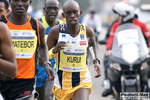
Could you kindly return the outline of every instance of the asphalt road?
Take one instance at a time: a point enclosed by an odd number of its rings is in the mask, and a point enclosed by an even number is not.
[[[90,95],[89,100],[115,100],[112,95],[111,95],[107,97],[102,97],[101,95],[104,90],[104,87],[103,89],[102,85],[104,78],[104,72],[103,59],[105,51],[106,51],[105,46],[106,45],[99,45],[98,43],[98,48],[97,52],[98,54],[98,58],[99,58],[101,62],[100,66],[101,72],[101,77],[97,78],[94,78],[95,74],[96,76],[96,71],[94,69],[94,65],[92,63],[92,58],[89,58],[88,61],[89,62],[88,65],[92,78],[92,84],[93,86],[92,91]],[[107,30],[106,28],[103,28],[101,34],[99,34],[98,40],[100,40],[104,38]]]

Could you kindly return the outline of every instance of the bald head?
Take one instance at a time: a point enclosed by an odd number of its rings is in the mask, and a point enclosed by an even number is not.
[[[47,21],[52,22],[53,20],[53,23],[56,19],[58,14],[59,8],[59,4],[58,0],[46,0],[45,5],[44,9],[43,7],[44,11],[44,15],[45,15]]]
[[[63,9],[63,13],[62,14],[65,19],[66,17],[66,21],[67,25],[75,27],[79,25],[79,19],[82,14],[82,9],[81,11],[79,5],[76,1],[72,0],[69,0],[64,4]]]
[[[58,0],[46,0],[45,2],[45,6],[48,4],[55,4],[59,6],[59,4]]]
[[[79,11],[80,9],[79,5],[76,1],[72,0],[68,0],[67,3],[66,1],[63,7],[63,11],[64,11],[69,8],[72,7],[77,7]]]

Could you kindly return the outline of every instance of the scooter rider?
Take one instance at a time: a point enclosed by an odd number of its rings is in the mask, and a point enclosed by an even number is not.
[[[113,8],[113,12],[117,14],[118,14],[118,22],[114,23],[111,29],[109,38],[107,40],[108,44],[106,44],[106,50],[107,50],[105,55],[108,57],[111,55],[111,48],[113,41],[113,40],[115,36],[116,30],[119,25],[126,23],[132,23],[139,26],[141,29],[144,35],[146,41],[146,43],[150,37],[150,32],[145,23],[143,23],[137,20],[137,17],[135,17],[134,8],[134,7],[127,2],[122,1],[116,4],[115,5]],[[107,90],[106,88],[104,92],[103,92],[102,96],[108,96],[110,93],[111,88],[107,86]],[[109,84],[109,80],[107,79],[106,78],[104,82],[107,84]],[[148,44],[147,42],[148,47],[150,46],[150,41]],[[105,67],[105,70],[107,70],[107,67]],[[106,71],[105,71],[106,73],[108,72]],[[150,52],[150,47],[149,50]]]

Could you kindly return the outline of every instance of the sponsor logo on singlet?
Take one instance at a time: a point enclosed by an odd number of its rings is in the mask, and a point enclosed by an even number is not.
[[[86,43],[86,41],[80,41],[80,46],[88,45]]]
[[[85,37],[84,34],[80,34],[80,39],[83,40],[84,40]]]

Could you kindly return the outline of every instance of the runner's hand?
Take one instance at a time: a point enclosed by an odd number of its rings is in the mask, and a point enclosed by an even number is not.
[[[56,46],[54,47],[53,52],[55,54],[59,52],[60,50],[64,49],[65,46],[67,46],[67,43],[63,41],[59,41],[61,42],[58,42]]]
[[[55,73],[53,69],[51,68],[49,64],[46,64],[45,67],[45,72],[47,73],[48,77],[47,79],[46,77],[46,81],[50,81],[51,80],[55,77]]]
[[[99,66],[99,62],[97,60],[94,65],[95,70],[97,73],[98,74],[95,76],[93,77],[97,78],[101,76],[101,72]]]

